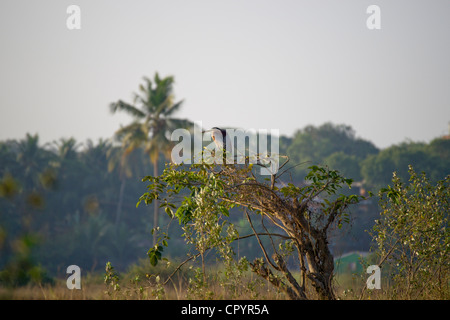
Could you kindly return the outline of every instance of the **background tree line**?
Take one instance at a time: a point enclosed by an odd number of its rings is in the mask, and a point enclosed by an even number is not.
[[[112,112],[123,111],[133,116],[133,123],[119,129],[113,139],[79,143],[74,138],[62,139],[49,144],[41,144],[38,135],[27,134],[23,139],[2,141],[0,145],[0,266],[2,281],[28,281],[34,277],[41,280],[46,275],[63,275],[68,264],[76,264],[85,270],[100,270],[110,260],[119,270],[144,257],[154,241],[150,232],[154,225],[161,225],[166,216],[157,214],[159,206],[156,201],[153,207],[135,206],[139,196],[145,192],[146,186],[140,179],[152,172],[155,177],[163,170],[170,153],[171,145],[168,135],[174,128],[190,126],[189,120],[172,117],[183,103],[174,101],[172,77],[160,78],[157,73],[153,80],[145,78],[131,104],[120,100],[109,105]],[[391,183],[393,170],[404,181],[408,180],[408,165],[412,165],[417,172],[425,171],[432,182],[443,178],[450,173],[450,139],[437,138],[427,143],[409,141],[380,150],[371,142],[357,137],[351,126],[326,123],[320,126],[308,126],[297,131],[292,137],[280,136],[280,153],[289,156],[292,164],[299,164],[289,173],[294,184],[303,181],[310,165],[321,164],[340,171],[343,175],[356,181],[362,192],[369,190],[374,192]],[[332,248],[341,253],[352,250],[369,250],[370,239],[365,230],[371,228],[379,211],[376,201],[358,205],[356,217],[347,237],[333,243]],[[182,239],[176,240],[176,232],[182,232],[178,225],[172,223],[172,245],[166,256],[179,257],[186,253],[186,245]],[[239,248],[251,257],[252,245],[250,241],[247,247]],[[242,215],[230,216],[238,227]],[[180,241],[180,246],[173,245],[174,241]]]

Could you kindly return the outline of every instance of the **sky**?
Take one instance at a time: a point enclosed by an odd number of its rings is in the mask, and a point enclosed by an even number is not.
[[[279,129],[282,135],[292,136],[298,129],[327,122],[350,125],[358,137],[371,141],[380,149],[409,140],[426,142],[448,133],[450,116],[450,1],[380,0],[307,1],[227,0],[167,0],[163,1],[143,0],[70,0],[1,0],[0,8],[0,140],[24,138],[26,133],[39,134],[41,144],[73,136],[80,142],[110,138],[118,128],[131,122],[132,118],[124,114],[111,114],[107,105],[120,99],[130,102],[145,77],[153,77],[156,71],[162,76],[175,76],[174,92],[176,100],[184,100],[183,109],[175,116],[201,122],[204,128],[217,127],[251,129]],[[72,15],[66,9],[73,4],[80,8],[80,29],[68,29],[67,21]],[[369,29],[366,22],[375,16],[366,9],[375,3],[380,9],[379,29]]]

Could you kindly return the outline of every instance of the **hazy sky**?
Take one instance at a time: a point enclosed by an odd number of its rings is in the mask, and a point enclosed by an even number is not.
[[[175,97],[186,101],[179,117],[202,122],[206,129],[214,126],[262,129],[279,129],[281,134],[289,135],[309,124],[318,125],[328,121],[351,125],[358,136],[371,141],[381,148],[407,140],[427,141],[447,133],[450,119],[450,0],[412,1],[353,0],[349,1],[260,1],[238,0],[128,1],[0,0],[0,140],[24,138],[26,132],[39,133],[42,143],[73,136],[82,143],[87,139],[109,138],[120,125],[130,123],[131,117],[109,113],[108,103],[121,99],[130,102],[144,76],[152,77],[157,70],[161,76],[173,75],[175,79]],[[81,30],[68,30],[66,8],[73,3],[81,8]],[[381,30],[369,30],[365,23],[370,16],[365,9],[373,3],[381,8]]]

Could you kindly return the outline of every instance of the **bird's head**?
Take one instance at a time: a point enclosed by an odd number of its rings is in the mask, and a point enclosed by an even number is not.
[[[221,139],[224,139],[226,136],[226,130],[218,127],[214,127],[208,130],[202,131],[202,133],[211,132],[211,136],[214,141],[216,141],[217,138],[221,137]]]

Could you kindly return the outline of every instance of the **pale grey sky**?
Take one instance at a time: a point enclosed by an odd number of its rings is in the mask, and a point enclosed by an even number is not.
[[[215,126],[261,129],[279,129],[281,134],[289,135],[309,124],[318,125],[328,121],[351,125],[358,136],[370,140],[381,148],[407,140],[426,141],[447,133],[450,117],[450,0],[418,1],[368,1],[362,0],[334,1],[189,0],[142,1],[108,0],[83,1],[47,0],[1,0],[0,5],[0,140],[24,138],[26,132],[39,133],[42,143],[73,136],[82,143],[87,139],[109,138],[120,125],[131,121],[127,116],[109,113],[108,104],[119,99],[130,101],[144,75],[152,77],[157,70],[161,76],[174,75],[176,83],[174,88],[177,99],[185,99],[184,109],[177,116],[201,122],[206,129]],[[68,30],[66,26],[67,8],[71,3],[81,7],[81,30]],[[369,30],[366,26],[367,6],[377,4],[381,10],[381,30]]]

